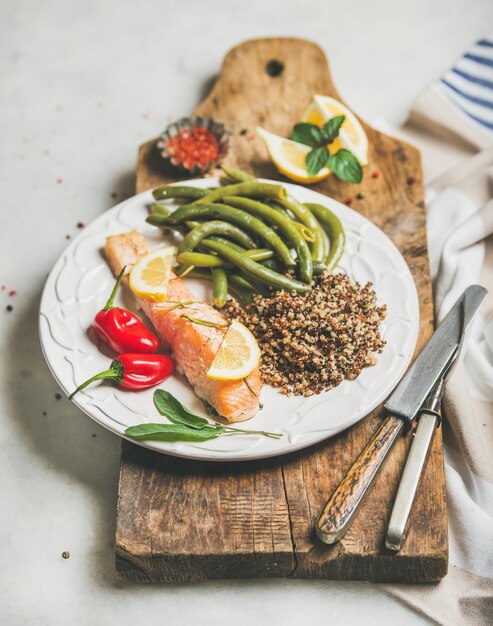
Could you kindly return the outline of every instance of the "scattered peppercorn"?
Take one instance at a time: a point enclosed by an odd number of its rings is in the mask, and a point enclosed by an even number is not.
[[[77,224],[77,228],[82,229],[86,226],[85,225],[83,222],[79,221]]]
[[[375,170],[372,174],[372,178],[379,178],[380,174],[380,171],[379,170]]]
[[[7,313],[8,312],[12,312],[13,310],[13,306],[9,304],[9,305],[6,306]]]
[[[112,199],[116,199],[118,196],[117,192],[113,192],[110,194]]]
[[[257,339],[262,353],[260,369],[265,382],[279,388],[285,394],[310,396],[332,388],[342,383],[344,379],[355,379],[365,367],[376,364],[376,353],[381,353],[386,343],[380,335],[379,327],[386,314],[386,305],[378,306],[375,293],[370,282],[363,286],[353,282],[345,275],[326,272],[314,280],[314,288],[309,294],[295,295],[285,291],[278,291],[267,297],[254,295],[252,304],[243,309],[235,300],[228,300],[224,312],[229,319],[237,319],[247,326]]]
[[[70,558],[70,553],[67,551],[63,551],[61,557],[62,555],[62,558],[66,559]]]
[[[97,435],[96,433],[92,433],[92,437],[94,438],[98,436]]]
[[[47,416],[47,412],[45,411],[43,411],[42,414],[43,416]]]
[[[408,177],[407,180],[407,185],[411,186],[415,184],[416,180],[414,177]]]
[[[62,395],[59,393],[55,393],[55,398],[56,400],[60,400],[62,399]]]
[[[248,130],[244,128],[245,129],[240,130],[239,134],[242,136],[246,135],[248,131]]]
[[[67,234],[66,237],[67,240],[71,239],[71,238],[70,234]]]
[[[356,198],[358,200],[360,200],[364,199],[364,195],[361,193],[357,193]]]

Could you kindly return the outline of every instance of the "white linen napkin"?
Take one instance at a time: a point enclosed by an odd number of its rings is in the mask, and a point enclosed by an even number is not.
[[[437,321],[441,320],[465,288],[477,282],[489,289],[490,294],[464,345],[461,359],[447,383],[443,404],[445,452],[445,468],[449,526],[450,562],[448,575],[437,584],[383,585],[388,591],[438,623],[448,625],[493,625],[493,294],[493,127],[493,37],[482,40],[466,53],[445,76],[419,97],[406,126],[397,132],[422,150],[425,174],[428,215],[428,241]],[[449,166],[452,157],[456,164],[437,176],[429,175],[430,170],[436,174],[442,162]],[[427,154],[432,154],[432,167],[427,167]],[[471,146],[481,151],[470,157]]]

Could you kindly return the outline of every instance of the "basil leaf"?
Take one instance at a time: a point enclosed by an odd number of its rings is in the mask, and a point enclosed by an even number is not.
[[[182,424],[174,424],[146,423],[127,428],[125,432],[126,435],[135,439],[142,440],[175,441],[203,441],[218,437],[224,430],[220,427],[209,426],[199,429],[194,429]]]
[[[327,163],[327,159],[330,157],[328,149],[324,146],[312,149],[306,156],[305,161],[307,170],[310,176],[315,176]]]
[[[182,424],[194,429],[200,429],[210,425],[208,420],[195,414],[182,405],[172,394],[167,391],[162,389],[157,389],[153,395],[154,404],[161,415],[166,416],[169,420],[175,424]]]
[[[345,120],[345,115],[339,115],[332,118],[325,123],[322,130],[326,143],[330,144],[336,139],[339,134],[340,129],[342,125]]]
[[[338,152],[329,156],[327,164],[328,166],[336,177],[343,181],[353,183],[360,183],[363,175],[362,169],[360,164],[354,155],[348,149],[340,149]]]
[[[321,129],[316,125],[308,123],[298,123],[293,128],[291,136],[291,140],[311,146],[319,146],[324,143],[324,136]]]

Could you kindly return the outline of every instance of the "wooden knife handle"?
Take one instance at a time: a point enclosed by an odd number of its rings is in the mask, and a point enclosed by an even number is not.
[[[385,421],[359,456],[326,504],[317,521],[316,530],[318,536],[324,543],[331,544],[339,540],[346,532],[358,508],[372,485],[378,470],[400,434],[404,428],[404,421],[400,418],[390,415]]]

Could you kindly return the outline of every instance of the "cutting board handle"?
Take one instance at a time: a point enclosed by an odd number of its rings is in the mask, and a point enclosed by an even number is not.
[[[378,471],[400,434],[404,428],[404,421],[390,414],[356,460],[326,504],[319,517],[316,526],[317,535],[325,544],[332,544],[341,539],[348,529],[357,511],[371,487],[376,477]]]
[[[212,117],[223,123],[232,135],[231,150],[226,159],[227,164],[238,167],[259,177],[278,178],[279,174],[271,162],[265,145],[255,134],[255,128],[260,125],[281,136],[289,136],[293,125],[300,120],[313,94],[322,94],[341,99],[333,83],[326,57],[322,49],[316,43],[296,38],[269,38],[246,41],[232,48],[225,57],[218,77],[211,91],[192,113],[196,115]],[[157,137],[140,146],[137,168],[136,189],[139,192],[174,181],[179,175],[175,169],[165,165],[156,148]]]

